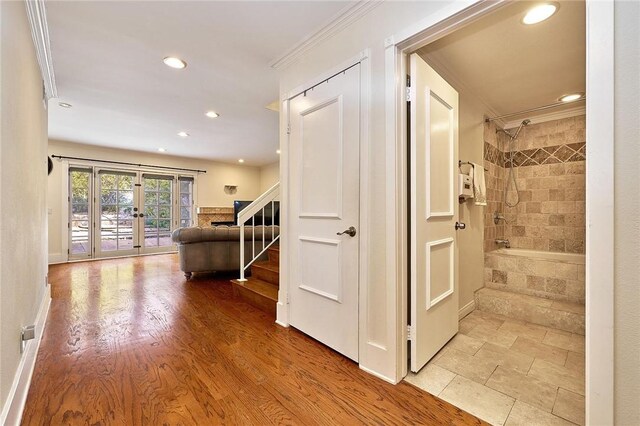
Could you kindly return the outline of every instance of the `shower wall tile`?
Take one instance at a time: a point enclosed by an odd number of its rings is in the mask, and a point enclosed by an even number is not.
[[[487,185],[488,205],[485,211],[485,253],[498,248],[494,241],[497,237],[510,239],[511,247],[549,251],[584,253],[585,237],[585,156],[586,148],[584,115],[565,119],[530,125],[523,128],[514,146],[514,173],[520,201],[516,207],[507,207],[504,202],[504,186],[510,174],[509,164],[511,156],[508,152],[508,137],[502,133],[497,133],[494,124],[485,124],[485,166],[487,170]],[[493,215],[496,211],[501,213],[508,219],[497,226],[493,224]],[[508,202],[515,202],[516,193],[511,183],[505,197]]]

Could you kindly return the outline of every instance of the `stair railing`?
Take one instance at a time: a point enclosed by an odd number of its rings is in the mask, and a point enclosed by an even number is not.
[[[240,277],[239,281],[246,281],[245,272],[251,265],[258,258],[272,245],[279,239],[280,234],[275,235],[276,204],[280,194],[280,184],[278,182],[237,214],[237,222],[240,227]],[[257,214],[261,214],[262,220],[262,243],[259,247],[259,251],[256,255],[255,223]],[[247,263],[245,257],[245,226],[251,227],[252,231],[252,238],[250,244],[252,245],[251,258]],[[271,231],[272,241],[267,245],[265,236],[268,225],[265,225],[265,207],[271,204]]]

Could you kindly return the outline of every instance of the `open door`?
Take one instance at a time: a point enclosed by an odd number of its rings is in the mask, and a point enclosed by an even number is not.
[[[417,54],[411,54],[410,60],[411,97],[410,102],[410,128],[411,232],[411,266],[410,270],[411,302],[411,371],[418,372],[458,331],[458,261],[456,235],[456,220],[458,216],[458,203],[455,190],[458,155],[458,93]]]

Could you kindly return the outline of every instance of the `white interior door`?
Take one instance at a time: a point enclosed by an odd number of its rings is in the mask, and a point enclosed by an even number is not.
[[[416,54],[411,54],[410,59],[411,93],[410,114],[411,232],[411,370],[417,372],[458,332],[458,261],[455,224],[458,216],[458,203],[455,189],[458,154],[458,93]]]
[[[290,105],[290,167],[291,217],[290,245],[292,254],[289,296],[291,325],[353,360],[358,361],[358,348],[359,184],[360,104],[360,66],[357,65],[291,100]],[[352,227],[354,232],[338,234]]]

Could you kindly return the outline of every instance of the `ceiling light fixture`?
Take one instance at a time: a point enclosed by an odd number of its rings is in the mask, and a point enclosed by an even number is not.
[[[67,108],[72,108],[72,105],[68,103],[62,102],[60,102],[59,105],[60,107]]]
[[[163,60],[164,64],[168,66],[175,69],[182,69],[186,68],[187,64],[186,62],[176,57],[165,57]]]
[[[583,98],[585,93],[579,92],[576,93],[568,94],[563,96],[558,99],[559,101],[567,103],[579,100]]]
[[[185,138],[189,136],[190,136],[187,132],[181,131],[176,134],[179,136]]]
[[[205,115],[210,118],[215,118],[219,117],[219,114],[213,111],[207,111]]]
[[[558,11],[558,5],[555,3],[544,3],[533,7],[534,8],[529,9],[522,20],[523,23],[527,25],[531,25],[539,23],[549,18]]]
[[[158,151],[161,152],[166,152],[166,149],[164,148],[158,148]]]
[[[239,159],[238,162],[240,163],[244,163],[245,160],[243,159]]]

